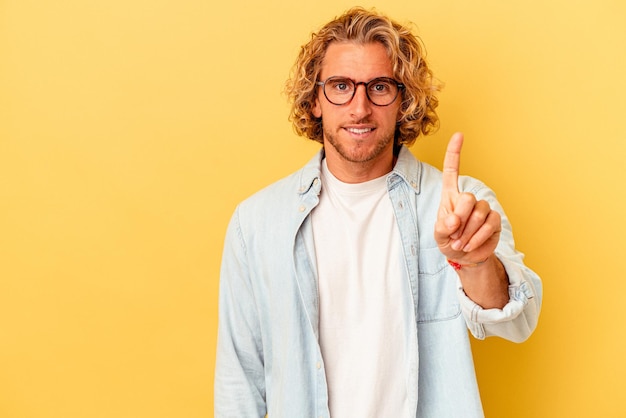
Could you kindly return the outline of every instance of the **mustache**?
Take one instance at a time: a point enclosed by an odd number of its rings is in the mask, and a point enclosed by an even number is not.
[[[370,117],[366,117],[357,120],[353,120],[349,121],[349,124],[353,124],[357,125],[362,124],[373,124],[373,122],[368,118]]]

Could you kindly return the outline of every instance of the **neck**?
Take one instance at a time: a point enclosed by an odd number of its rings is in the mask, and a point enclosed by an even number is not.
[[[397,153],[391,153],[369,161],[361,162],[349,161],[334,153],[326,153],[326,160],[328,168],[333,175],[339,180],[345,183],[361,183],[375,179],[385,175],[392,171],[397,159]]]

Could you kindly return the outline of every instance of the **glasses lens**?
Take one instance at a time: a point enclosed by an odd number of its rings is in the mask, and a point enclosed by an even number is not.
[[[384,106],[391,104],[396,99],[398,92],[398,84],[393,79],[387,78],[377,78],[367,83],[367,94],[369,98],[375,105]]]
[[[347,78],[331,77],[324,82],[324,93],[330,102],[337,105],[345,104],[351,100],[354,94],[355,88],[353,81]]]

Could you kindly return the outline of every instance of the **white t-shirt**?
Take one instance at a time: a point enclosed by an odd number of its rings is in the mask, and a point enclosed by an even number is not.
[[[402,312],[410,312],[412,304],[399,233],[386,185],[387,175],[364,183],[350,184],[341,182],[330,173],[324,159],[322,167],[322,190],[319,204],[312,213],[312,221],[319,276],[320,320],[320,342],[329,391],[329,405],[332,418],[407,417],[409,409],[407,398],[407,335],[410,320]]]

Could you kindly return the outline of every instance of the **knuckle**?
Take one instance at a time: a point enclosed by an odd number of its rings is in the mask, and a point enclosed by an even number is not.
[[[489,223],[485,223],[483,227],[485,235],[485,236],[489,237],[493,235],[493,234],[497,232],[493,225]]]
[[[488,215],[488,221],[495,225],[495,229],[499,232],[502,228],[502,223],[501,216],[497,211],[491,210]]]
[[[467,192],[463,192],[461,193],[460,194],[460,198],[463,202],[470,203],[474,204],[475,205],[477,201],[475,195],[471,193]]]
[[[480,209],[486,213],[492,212],[491,211],[490,203],[485,200],[481,200],[476,203],[476,204]]]
[[[471,215],[471,220],[475,222],[484,222],[484,221],[486,218],[486,214],[483,212],[479,210],[474,210]]]

